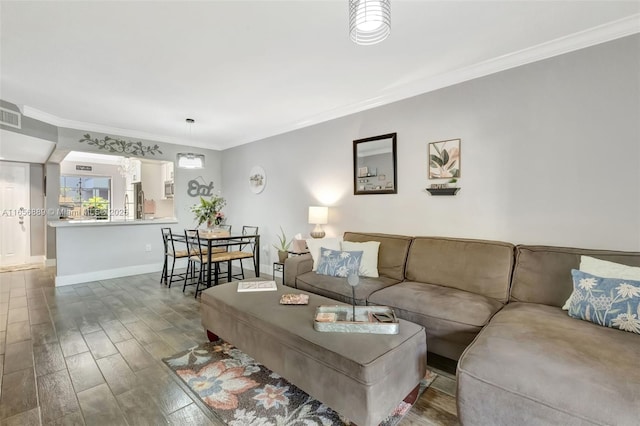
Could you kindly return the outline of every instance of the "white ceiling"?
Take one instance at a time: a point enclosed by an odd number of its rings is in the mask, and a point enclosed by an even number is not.
[[[60,126],[218,149],[224,149],[422,93],[479,76],[634,33],[640,32],[640,1],[392,1],[392,36],[376,46],[357,46],[348,37],[348,1],[113,1],[43,1],[26,2],[0,1],[0,98],[19,105],[25,114]],[[190,135],[184,120],[188,117],[196,119]]]
[[[50,141],[2,129],[0,129],[0,160],[17,162],[38,163],[45,163],[55,147],[55,143]]]

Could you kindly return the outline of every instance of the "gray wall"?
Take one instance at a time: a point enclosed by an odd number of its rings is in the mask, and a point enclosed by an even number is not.
[[[280,224],[288,235],[310,232],[312,226],[306,223],[308,205],[330,205],[328,235],[340,235],[346,230],[494,239],[520,243],[603,248],[640,251],[640,35],[635,35],[470,81],[371,110],[223,151],[223,181],[228,202],[228,222],[236,226],[247,224],[260,225],[264,243],[273,243]],[[398,132],[398,195],[353,195],[352,140],[393,132]],[[427,144],[432,141],[461,138],[461,191],[454,197],[428,195],[424,189],[432,183],[443,183],[427,179]],[[264,192],[256,195],[250,191],[248,177],[251,166],[262,165],[268,177]]]
[[[59,205],[58,201],[60,177],[60,165],[53,163],[45,163],[46,188],[45,206],[48,212],[52,211],[57,212]],[[56,259],[56,250],[55,229],[47,226],[46,229],[46,259],[51,260]],[[48,218],[48,220],[55,220],[58,218],[54,215]]]
[[[44,189],[44,169],[42,164],[29,164],[30,194],[30,210],[40,211],[45,208]],[[31,256],[41,256],[45,255],[45,229],[46,223],[44,215],[30,215],[30,248]]]
[[[46,140],[53,142],[57,142],[57,127],[23,115],[21,118],[21,127],[20,129],[0,124],[0,128],[5,130],[30,136]],[[20,112],[19,108],[14,104],[0,99],[0,106],[13,111]]]

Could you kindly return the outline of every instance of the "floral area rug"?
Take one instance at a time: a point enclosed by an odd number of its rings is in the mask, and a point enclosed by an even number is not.
[[[319,401],[314,399],[282,377],[271,371],[238,349],[222,340],[210,343],[205,343],[191,349],[163,359],[167,366],[177,374],[196,395],[215,413],[216,417],[231,426],[266,426],[307,425],[338,426],[351,425],[349,421]],[[403,401],[381,425],[386,426],[396,425],[410,409],[412,405]],[[425,378],[421,381],[420,395],[433,381],[438,375],[428,370]]]

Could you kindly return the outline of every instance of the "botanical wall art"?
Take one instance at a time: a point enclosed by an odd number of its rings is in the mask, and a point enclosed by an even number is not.
[[[429,168],[428,177],[430,179],[459,178],[461,174],[460,157],[460,139],[448,140],[428,143],[428,148]]]
[[[146,146],[140,141],[134,142],[113,138],[109,136],[105,136],[104,139],[95,138],[91,138],[90,134],[86,134],[79,140],[80,144],[85,142],[96,147],[101,150],[105,150],[111,153],[121,153],[139,156],[162,154],[160,147],[156,144],[152,146]]]

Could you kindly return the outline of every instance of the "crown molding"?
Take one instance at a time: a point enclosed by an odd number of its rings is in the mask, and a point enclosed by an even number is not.
[[[213,145],[202,142],[185,140],[128,129],[123,129],[92,123],[87,123],[61,118],[25,105],[21,108],[23,115],[57,126],[121,136],[131,137],[214,150],[222,150],[264,139],[388,104],[481,77],[610,41],[627,36],[640,33],[640,12],[624,18],[530,47],[522,50],[497,57],[470,66],[433,76],[425,76],[419,80],[397,87],[378,96],[323,112],[299,121],[276,127],[249,135],[238,141]]]
[[[77,130],[97,132],[114,136],[145,139],[156,142],[163,142],[183,146],[188,146],[214,150],[219,150],[219,147],[193,140],[186,140],[155,134],[129,129],[125,129],[98,124],[71,120],[59,117],[26,105],[22,105],[22,115],[56,126],[62,128],[69,128]]]
[[[427,76],[417,81],[400,86],[379,96],[321,113],[298,122],[272,129],[268,132],[251,135],[235,145],[222,146],[225,149],[263,139],[367,110],[464,82],[513,68],[603,43],[634,34],[640,33],[640,13],[621,19],[517,51],[449,72],[434,76]]]

